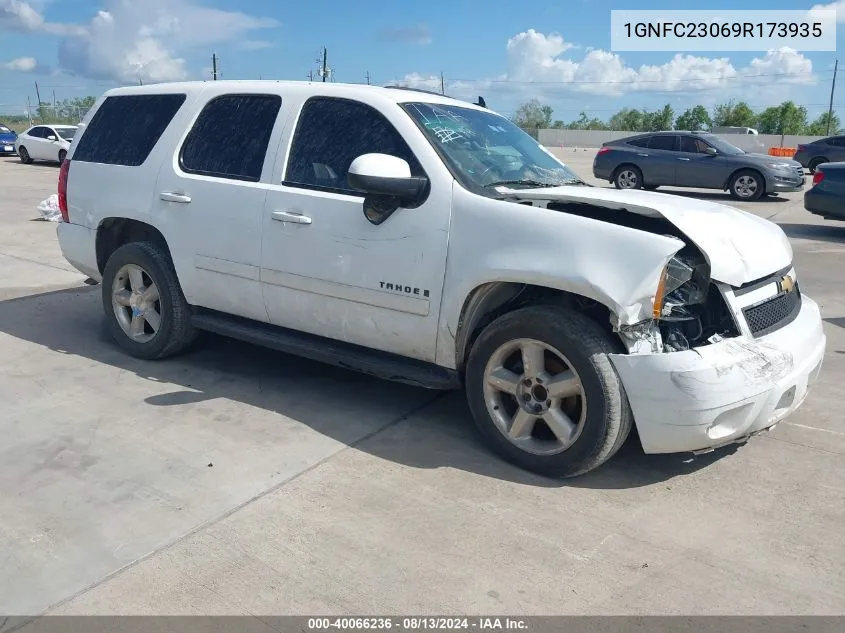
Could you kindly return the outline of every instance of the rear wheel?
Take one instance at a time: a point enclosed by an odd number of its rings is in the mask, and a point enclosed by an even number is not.
[[[731,195],[736,199],[747,201],[757,201],[765,192],[765,183],[760,173],[753,170],[741,170],[732,177],[729,187]]]
[[[808,165],[808,169],[810,173],[814,173],[818,166],[829,161],[825,158],[821,157],[818,157],[811,160]]]
[[[643,181],[642,173],[640,169],[633,165],[624,165],[618,168],[614,176],[614,184],[617,189],[638,189],[642,187]]]
[[[117,343],[130,355],[145,359],[156,359],[177,354],[191,344],[197,335],[190,322],[190,308],[182,292],[168,254],[160,245],[149,242],[134,242],[119,247],[109,258],[103,274],[102,295],[103,306],[110,332]]]
[[[33,161],[25,147],[21,146],[18,151],[19,158],[22,163],[27,164],[31,164]]]
[[[581,314],[560,307],[536,306],[511,312],[494,321],[481,333],[472,348],[466,370],[466,392],[471,411],[480,433],[495,452],[507,460],[527,470],[550,476],[572,477],[594,469],[612,456],[623,444],[632,427],[632,415],[624,389],[607,355],[621,351],[619,344],[593,321]]]

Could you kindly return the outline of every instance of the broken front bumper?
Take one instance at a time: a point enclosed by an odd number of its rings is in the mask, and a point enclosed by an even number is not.
[[[826,344],[819,308],[815,302],[804,295],[799,315],[788,325],[759,339],[733,338],[687,351],[651,354],[615,354],[610,357],[620,376],[632,408],[638,433],[646,453],[696,452],[740,441],[781,421],[798,408],[806,396],[808,389],[820,371]]]

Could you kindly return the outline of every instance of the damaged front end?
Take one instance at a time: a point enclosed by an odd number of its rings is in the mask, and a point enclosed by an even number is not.
[[[618,332],[630,353],[656,353],[684,351],[740,335],[740,331],[719,287],[710,279],[710,266],[706,259],[697,249],[688,245],[673,256],[663,270],[654,301],[652,318],[635,324],[619,326]]]

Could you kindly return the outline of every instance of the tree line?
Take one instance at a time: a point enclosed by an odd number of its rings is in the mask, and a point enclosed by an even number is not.
[[[0,123],[20,132],[29,127],[31,119],[32,124],[78,124],[98,98],[93,96],[87,96],[62,100],[55,103],[43,102],[38,106],[31,107],[29,115],[25,113],[10,115],[0,115]]]
[[[553,119],[553,109],[536,98],[520,105],[512,119],[520,127],[527,130],[549,129],[596,130],[614,130],[640,132],[668,130],[681,130],[700,131],[723,126],[756,128],[760,134],[801,135],[824,136],[828,134],[828,112],[824,113],[814,120],[809,122],[806,108],[789,100],[756,113],[746,102],[733,100],[717,105],[710,112],[702,105],[693,106],[677,116],[669,104],[658,110],[650,111],[645,109],[623,108],[605,121],[588,115],[582,110],[578,119],[568,122]],[[839,117],[834,112],[830,119],[830,135],[842,133]]]

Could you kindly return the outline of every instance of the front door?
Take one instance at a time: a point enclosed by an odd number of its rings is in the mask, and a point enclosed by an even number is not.
[[[445,271],[451,201],[452,179],[444,176],[445,169],[424,169],[413,148],[428,143],[396,103],[385,107],[384,114],[364,102],[328,97],[315,97],[306,101],[301,111],[286,162],[282,148],[277,170],[281,184],[268,192],[262,227],[261,277],[268,314],[273,324],[426,361],[434,361],[440,300]],[[400,208],[380,225],[374,225],[364,216],[363,195],[347,186],[347,173],[352,160],[366,153],[390,154],[408,161],[413,175],[426,175],[432,180],[428,198],[419,208]],[[433,154],[429,146],[426,161]]]
[[[705,153],[711,146],[702,139],[691,136],[680,136],[681,147],[678,156],[679,161],[676,174],[676,182],[680,186],[721,189],[726,181],[730,167],[723,156]]]
[[[175,266],[187,298],[191,304],[257,320],[267,321],[259,277],[262,216],[268,187],[261,177],[272,170],[274,151],[267,157],[272,138],[277,145],[281,130],[275,126],[282,103],[280,95],[242,92],[233,95],[210,87],[203,98],[207,101],[184,140],[175,148],[175,154],[165,159],[159,173],[153,206],[156,225],[167,235]]]

